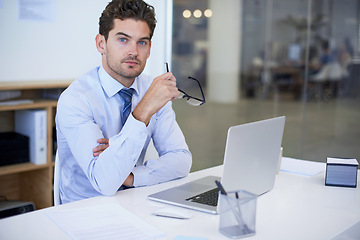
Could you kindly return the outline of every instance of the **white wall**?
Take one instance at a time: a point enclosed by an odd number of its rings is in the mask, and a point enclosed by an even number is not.
[[[152,41],[152,46],[151,50],[150,57],[147,62],[147,65],[144,72],[151,75],[156,76],[163,74],[165,71],[165,62],[168,62],[171,70],[171,62],[172,40],[172,16],[173,0],[144,0],[150,5],[154,6],[156,15],[157,23]]]
[[[55,12],[54,21],[19,21],[17,14],[17,5],[18,1],[12,0],[4,0],[4,6],[0,10],[0,81],[13,81],[70,79],[74,79],[92,68],[100,64],[100,56],[97,51],[95,45],[95,36],[98,32],[98,19],[108,0],[67,0],[55,1]]]
[[[78,77],[101,63],[101,58],[95,46],[95,37],[98,32],[98,21],[101,13],[110,0],[54,0],[55,4],[55,13],[53,21],[22,21],[18,20],[17,3],[20,1],[12,0],[3,0],[3,4],[0,8],[0,81],[22,81],[45,80],[74,79]],[[158,23],[153,40],[153,45],[148,65],[145,71],[149,74],[159,74],[165,71],[164,64],[165,60],[170,61],[171,51],[167,48],[166,37],[172,35],[168,28],[170,23],[166,21],[168,14],[172,15],[168,8],[172,9],[172,1],[162,0],[148,0],[147,2],[154,6],[157,15]]]

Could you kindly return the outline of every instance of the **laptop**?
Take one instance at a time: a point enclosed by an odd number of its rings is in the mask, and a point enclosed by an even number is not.
[[[261,195],[271,190],[274,186],[277,170],[285,122],[285,116],[278,117],[231,127],[228,129],[223,166],[223,171],[221,179],[216,176],[208,176],[162,191],[149,195],[148,199],[179,206],[214,214],[218,214],[218,190],[214,180],[219,180],[227,192],[241,190],[245,190],[257,195]]]

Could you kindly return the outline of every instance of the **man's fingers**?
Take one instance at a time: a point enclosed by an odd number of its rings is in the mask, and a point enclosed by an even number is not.
[[[105,138],[101,138],[97,140],[98,143],[103,144],[108,144],[109,140]]]
[[[106,144],[102,144],[104,145],[99,145],[93,149],[94,152],[103,151],[109,146]]]
[[[167,80],[175,81],[176,83],[176,79],[175,76],[170,72],[168,72],[160,76],[161,77]]]
[[[95,156],[95,157],[100,155],[109,145],[107,144],[109,144],[109,140],[105,138],[101,138],[96,141],[101,145],[99,145],[93,149],[93,156]]]

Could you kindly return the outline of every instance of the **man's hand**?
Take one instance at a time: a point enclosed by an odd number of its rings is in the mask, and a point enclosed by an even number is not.
[[[168,102],[177,99],[180,93],[176,86],[176,79],[170,71],[164,74],[155,78],[151,85],[142,99],[136,107],[132,113],[134,117],[138,120],[144,122],[147,126],[152,116]]]
[[[123,185],[128,186],[128,187],[133,186],[134,178],[134,177],[133,173],[130,173],[126,180],[124,181]]]
[[[103,138],[97,140],[97,142],[101,145],[99,145],[93,149],[93,156],[96,157],[100,155],[109,145],[109,139]]]

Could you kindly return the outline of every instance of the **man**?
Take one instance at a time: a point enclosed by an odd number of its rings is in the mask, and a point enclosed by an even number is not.
[[[171,102],[179,96],[179,92],[176,86],[176,80],[172,73],[168,72],[153,79],[141,74],[150,54],[151,40],[156,23],[153,7],[140,0],[112,0],[104,10],[99,21],[99,33],[96,37],[96,46],[102,57],[102,66],[95,68],[72,83],[59,98],[56,118],[58,150],[61,171],[60,178],[60,193],[61,203],[65,203],[99,195],[113,196],[117,191],[130,186],[138,187],[155,184],[186,176],[190,170],[193,161],[184,137],[176,121]],[[150,159],[144,163],[144,156],[151,137],[159,154],[159,159]],[[131,110],[130,116],[124,116]]]

